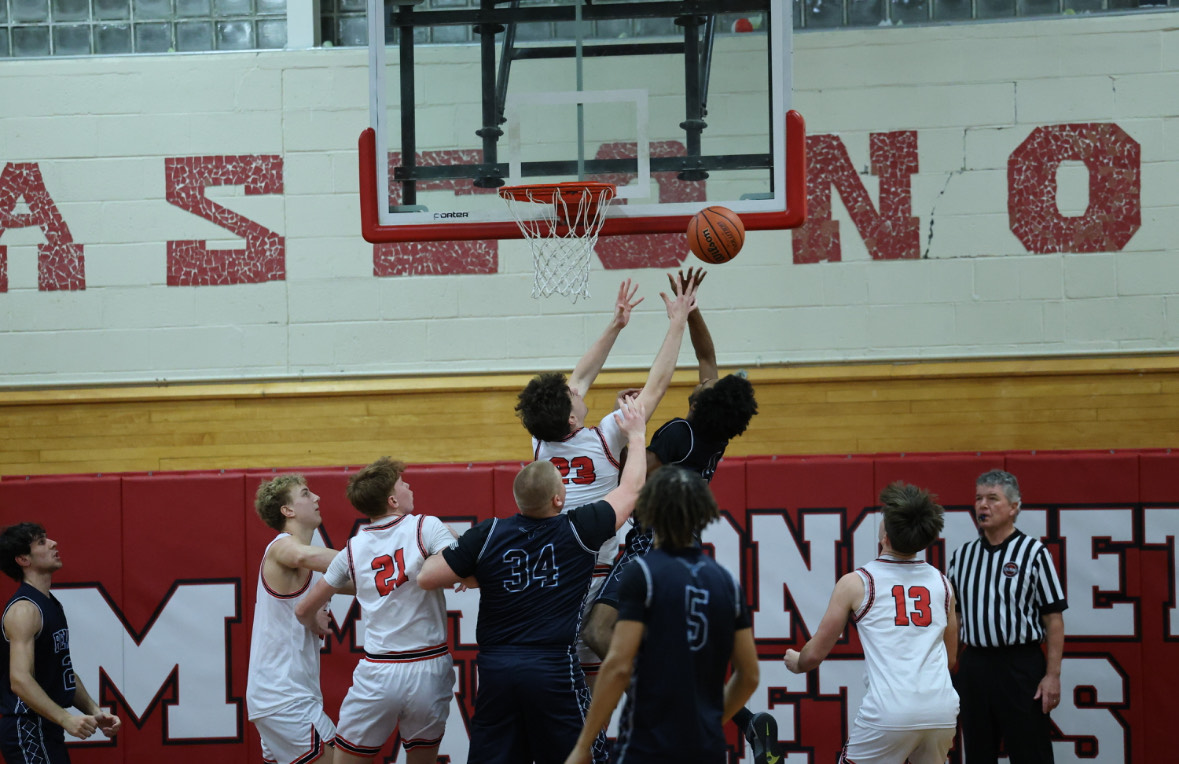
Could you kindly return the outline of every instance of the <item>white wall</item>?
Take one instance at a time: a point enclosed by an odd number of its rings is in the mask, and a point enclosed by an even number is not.
[[[521,242],[501,243],[496,274],[374,277],[374,249],[359,237],[355,144],[368,120],[364,50],[0,61],[0,248],[7,249],[6,290],[0,293],[0,385],[568,368],[604,324],[619,278],[635,276],[648,300],[616,346],[610,367],[643,366],[653,357],[665,325],[657,292],[667,284],[660,270],[608,271],[595,262],[590,301],[530,300],[531,262]],[[725,366],[802,361],[1169,350],[1179,344],[1179,269],[1175,264],[1179,197],[1179,39],[1172,14],[798,34],[795,38],[795,106],[806,116],[811,136],[830,136],[815,155],[811,174],[838,175],[840,144],[852,168],[867,197],[853,203],[832,190],[832,218],[839,223],[839,247],[820,236],[754,231],[738,259],[713,269],[701,297]],[[1095,236],[1077,235],[1060,251],[1032,253],[1012,224],[1046,208],[1010,203],[1037,183],[1008,165],[1017,148],[1044,126],[1049,148],[1070,135],[1092,152],[1125,145],[1102,137],[1122,133],[1141,155],[1095,169],[1095,177],[1120,176],[1121,200],[1138,181],[1140,225],[1088,216],[1126,240],[1079,253]],[[167,286],[168,240],[206,240],[212,249],[242,247],[240,237],[167,201],[166,158],[255,155],[264,194],[245,194],[241,185],[210,188],[206,196],[284,238],[279,280],[229,285]],[[918,168],[890,193],[895,203],[911,188],[911,211],[885,213],[883,229],[861,235],[848,209],[868,221],[881,208],[878,177],[869,173],[871,133],[883,133],[885,165],[915,149]],[[1085,164],[1072,160],[1053,173],[1060,215],[1083,218],[1092,192]],[[881,247],[882,230],[915,216],[916,236]],[[30,164],[43,180],[47,198],[13,200],[14,188],[30,189]],[[38,246],[52,250],[48,262],[75,272],[38,276]],[[232,256],[214,256],[202,273],[213,278]],[[246,171],[241,164],[228,174],[238,182]],[[48,221],[48,236],[28,221]],[[1086,125],[1079,134],[1059,126]]]

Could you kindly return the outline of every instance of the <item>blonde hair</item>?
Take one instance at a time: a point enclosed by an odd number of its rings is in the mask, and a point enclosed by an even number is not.
[[[287,518],[282,514],[281,508],[291,502],[291,489],[295,486],[307,485],[304,476],[295,472],[278,476],[260,485],[256,493],[255,502],[255,510],[259,517],[271,528],[280,531],[284,529]]]
[[[560,474],[555,466],[546,459],[525,465],[513,481],[513,494],[519,510],[526,515],[543,510],[545,506],[560,490],[561,480]]]

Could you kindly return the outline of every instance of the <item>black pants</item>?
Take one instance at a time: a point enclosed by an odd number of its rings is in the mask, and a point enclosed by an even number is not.
[[[1048,714],[1043,713],[1041,700],[1033,699],[1046,670],[1046,659],[1039,643],[1002,648],[983,648],[967,647],[961,656],[954,682],[960,697],[960,716],[964,764],[995,764],[1002,739],[1010,759],[1010,764],[1052,764],[1051,725]]]
[[[7,764],[25,764],[25,762],[42,762],[46,764],[70,764],[70,758],[64,742],[64,731],[62,727],[34,713],[7,716],[0,718],[0,753]]]

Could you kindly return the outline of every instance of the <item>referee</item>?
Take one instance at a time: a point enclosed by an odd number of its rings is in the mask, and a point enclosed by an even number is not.
[[[1060,702],[1060,676],[1064,636],[1063,611],[1068,607],[1052,559],[1044,545],[1015,528],[1015,520],[1020,510],[1020,493],[1017,478],[1008,472],[993,469],[976,480],[975,515],[981,537],[962,546],[952,555],[947,573],[955,589],[960,616],[963,650],[955,680],[960,697],[964,758],[972,764],[996,763],[1001,739],[1013,764],[1042,764],[1054,762],[1049,714]]]

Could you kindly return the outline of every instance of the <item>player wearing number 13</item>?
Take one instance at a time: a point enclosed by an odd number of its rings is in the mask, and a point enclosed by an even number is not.
[[[860,764],[943,764],[954,737],[960,701],[948,673],[956,656],[958,627],[949,580],[936,569],[915,557],[938,537],[944,524],[943,510],[925,490],[899,482],[888,486],[881,492],[881,556],[838,580],[827,610],[813,636],[800,651],[786,650],[785,661],[790,672],[803,673],[817,667],[832,649],[849,618],[856,623],[865,658],[868,688],[839,761]]]
[[[556,467],[550,461],[534,461],[523,468],[514,480],[513,491],[520,514],[482,522],[464,533],[454,546],[427,560],[417,581],[423,588],[445,587],[473,574],[481,588],[477,627],[479,684],[470,729],[470,762],[481,764],[560,764],[571,750],[581,728],[589,697],[574,646],[582,611],[599,549],[629,517],[646,474],[643,459],[630,459],[624,467],[619,484],[601,500],[562,514],[567,492]],[[632,453],[643,452],[646,417],[640,402],[622,401],[619,421]],[[600,737],[600,756],[605,756],[604,736]]]
[[[437,517],[414,515],[413,491],[403,478],[404,464],[384,457],[351,476],[347,489],[348,500],[371,521],[356,532],[296,612],[302,623],[314,629],[314,615],[334,594],[354,588],[365,624],[364,654],[353,673],[353,683],[341,706],[336,738],[336,762],[369,762],[398,728],[408,764],[435,763],[448,716],[454,683],[453,663],[447,645],[444,593],[424,590],[416,582],[424,559],[453,543],[454,535]]]

